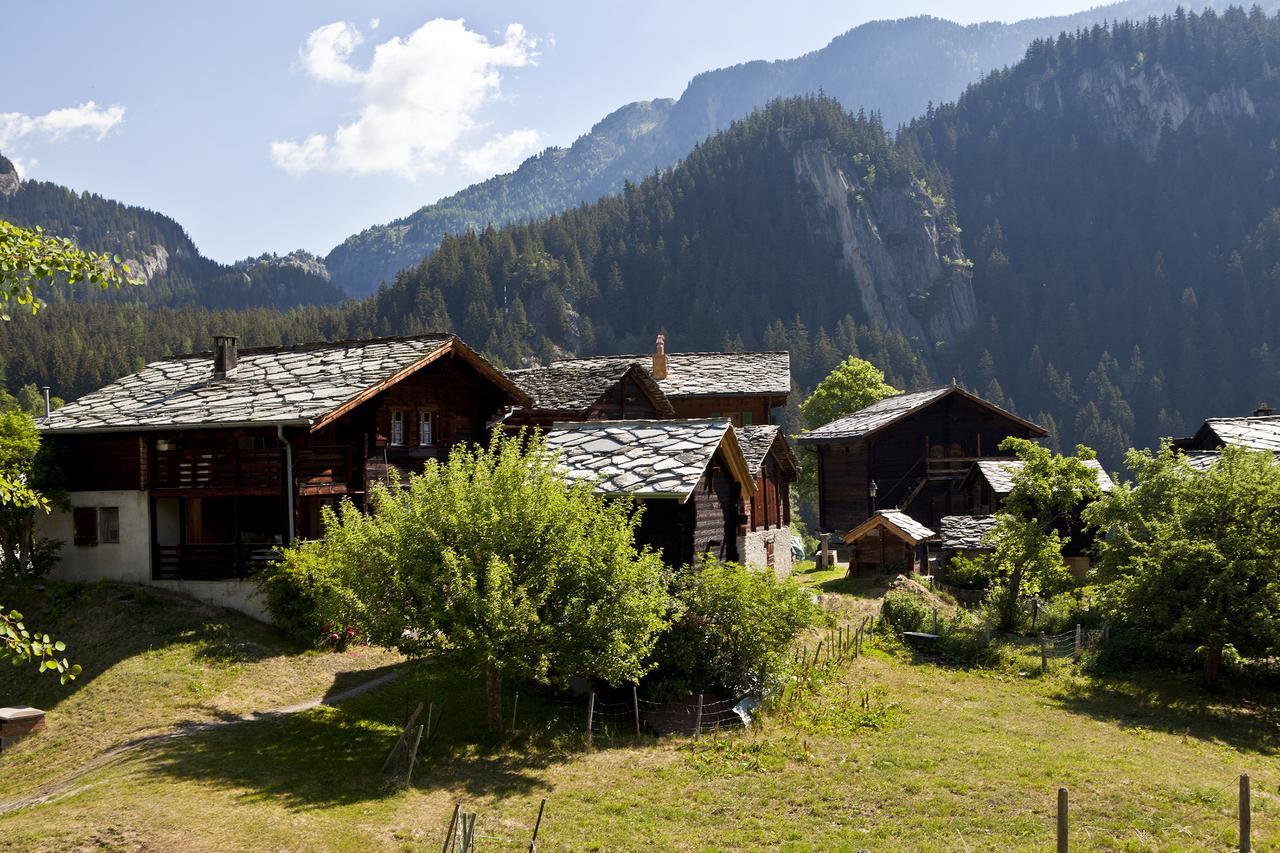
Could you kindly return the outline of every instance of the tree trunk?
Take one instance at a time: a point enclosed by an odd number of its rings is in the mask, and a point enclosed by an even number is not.
[[[489,731],[493,733],[501,733],[503,726],[502,689],[502,675],[495,667],[490,666],[487,673],[487,720]]]
[[[1022,578],[1022,567],[1016,567],[1010,574],[1008,586],[1008,597],[1004,607],[1002,629],[1009,631],[1016,631],[1018,626],[1018,601],[1020,593]]]
[[[1219,685],[1221,671],[1223,647],[1221,642],[1213,641],[1206,646],[1205,663],[1205,678],[1207,686],[1214,687]]]

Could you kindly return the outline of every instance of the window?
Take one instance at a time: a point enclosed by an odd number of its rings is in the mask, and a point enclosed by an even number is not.
[[[98,514],[95,507],[75,507],[73,511],[73,541],[75,546],[95,547],[98,543]]]
[[[751,412],[741,412],[741,426],[751,426],[753,423],[753,416]]]
[[[120,535],[119,512],[118,507],[100,507],[98,511],[98,522],[99,542],[103,544],[120,544]]]
[[[404,443],[404,412],[397,410],[391,413],[391,427],[390,444],[394,446],[402,446]]]
[[[421,412],[419,416],[419,445],[424,447],[433,445],[435,443],[434,418],[434,414],[429,412]]]

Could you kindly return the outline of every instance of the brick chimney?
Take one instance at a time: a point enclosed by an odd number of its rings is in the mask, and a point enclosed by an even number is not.
[[[1273,416],[1276,414],[1275,410],[1266,403],[1262,401],[1252,413],[1253,416]]]
[[[238,336],[225,334],[214,336],[214,374],[216,378],[227,378],[233,375],[238,364]]]
[[[662,380],[666,378],[668,374],[667,363],[667,355],[665,351],[665,334],[659,333],[656,338],[655,349],[652,360],[652,368],[651,373],[655,380]]]

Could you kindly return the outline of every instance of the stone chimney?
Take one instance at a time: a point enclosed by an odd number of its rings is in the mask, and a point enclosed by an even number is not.
[[[667,355],[665,351],[665,334],[659,333],[656,338],[655,349],[652,360],[652,368],[651,373],[655,380],[662,380],[666,378],[668,374],[667,361]]]
[[[1258,406],[1252,413],[1253,416],[1273,416],[1276,414],[1275,410],[1266,403],[1264,402],[1258,404]]]
[[[214,340],[214,374],[216,378],[226,378],[233,376],[238,363],[238,337],[234,335],[215,335]]]

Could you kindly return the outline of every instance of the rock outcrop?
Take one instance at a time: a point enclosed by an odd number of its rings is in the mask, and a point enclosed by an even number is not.
[[[830,240],[838,248],[843,269],[848,272],[866,321],[879,329],[897,329],[925,344],[926,352],[936,342],[953,340],[976,321],[976,306],[969,269],[957,236],[943,231],[941,211],[924,186],[866,188],[837,165],[823,140],[807,140],[794,147],[795,180],[804,191],[809,228],[816,238]]]

